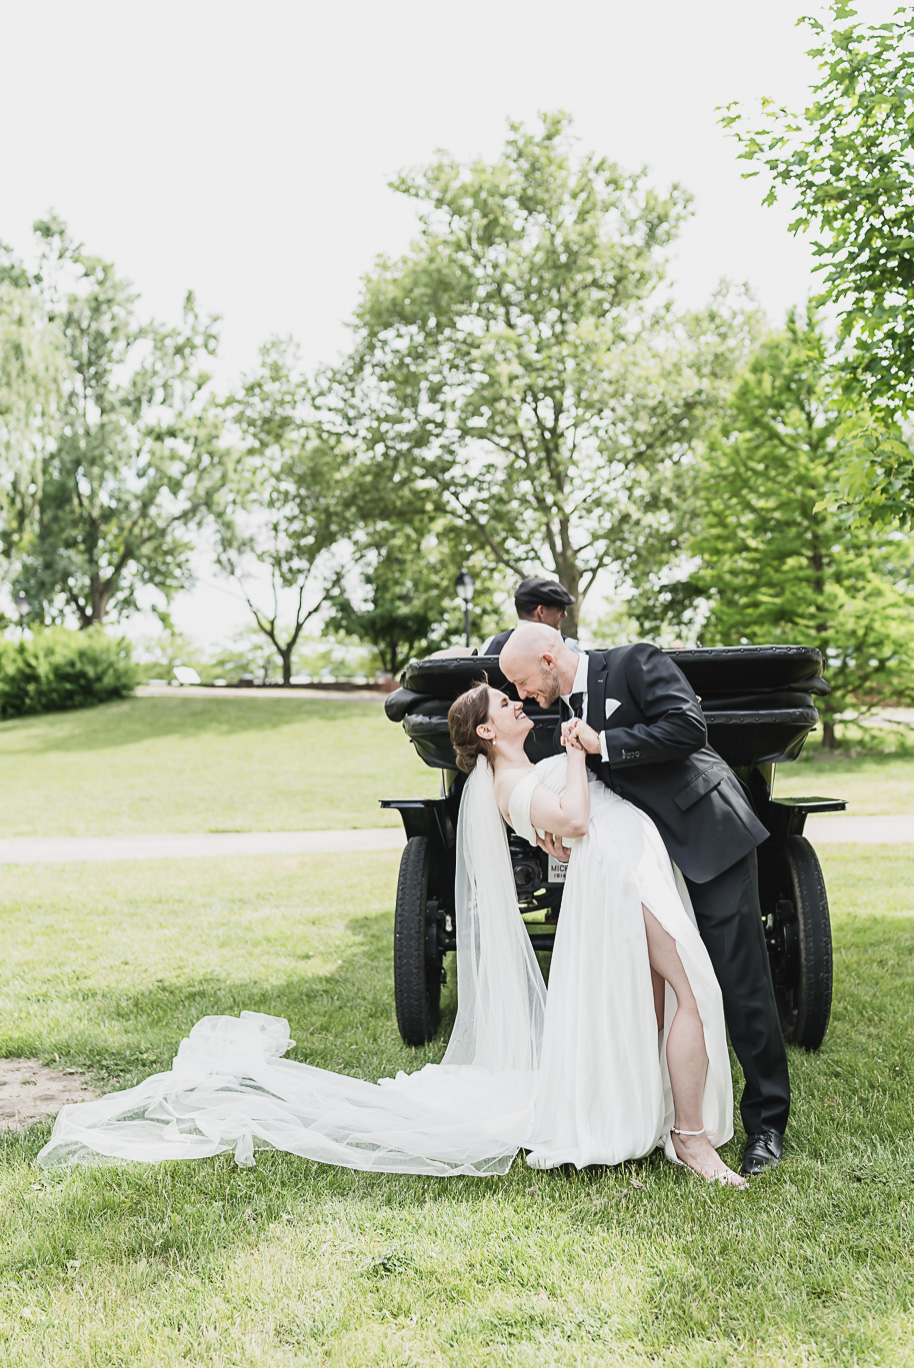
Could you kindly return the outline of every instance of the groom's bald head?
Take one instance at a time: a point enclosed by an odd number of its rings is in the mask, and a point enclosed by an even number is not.
[[[554,628],[542,623],[522,622],[512,633],[500,654],[499,661],[500,671],[516,686],[521,699],[533,696],[542,707],[549,707],[560,695],[570,693],[577,669],[578,657],[568,649],[560,633]]]

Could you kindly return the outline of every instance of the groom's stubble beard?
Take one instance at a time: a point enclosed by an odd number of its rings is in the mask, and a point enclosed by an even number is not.
[[[545,701],[541,706],[548,709],[561,695],[561,686],[556,672],[540,665],[541,688]]]

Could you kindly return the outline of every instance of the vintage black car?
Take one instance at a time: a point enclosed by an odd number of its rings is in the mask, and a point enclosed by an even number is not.
[[[819,861],[803,830],[808,813],[843,810],[843,799],[773,797],[775,765],[796,759],[818,719],[813,697],[828,695],[821,654],[812,647],[785,645],[669,650],[701,701],[710,743],[738,774],[770,836],[758,849],[760,896],[769,956],[785,1040],[810,1050],[820,1047],[828,1026],[832,991],[832,947],[826,891]],[[444,955],[455,948],[455,846],[458,811],[465,777],[457,771],[446,718],[450,703],[484,673],[497,688],[504,684],[496,657],[462,656],[411,661],[385,705],[389,719],[400,722],[424,763],[442,771],[442,792],[438,799],[386,799],[380,805],[400,811],[407,837],[400,868],[395,918],[394,974],[397,1021],[404,1043],[418,1046],[432,1039],[438,1028]],[[520,911],[536,949],[550,950],[561,908],[564,869],[509,831],[509,844]],[[525,748],[533,761],[556,753],[557,709],[545,710],[529,700],[525,707],[534,724]]]

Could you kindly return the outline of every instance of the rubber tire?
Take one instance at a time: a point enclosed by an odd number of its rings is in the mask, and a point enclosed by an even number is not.
[[[832,944],[829,911],[824,879],[816,853],[806,837],[794,835],[787,838],[782,882],[783,890],[795,908],[796,971],[793,1001],[780,989],[776,989],[783,1032],[786,1041],[811,1051],[821,1047],[829,1022],[833,983]]]
[[[428,837],[415,835],[408,840],[401,859],[397,891],[394,932],[394,988],[398,1029],[405,1044],[419,1047],[433,1039],[440,1022],[441,958],[429,958],[427,943],[427,912],[430,884],[431,851]]]

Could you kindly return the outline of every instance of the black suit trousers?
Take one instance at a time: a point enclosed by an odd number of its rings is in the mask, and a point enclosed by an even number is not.
[[[755,850],[706,883],[687,882],[698,926],[720,984],[730,1039],[746,1079],[740,1106],[741,1115],[747,1135],[770,1128],[783,1134],[789,1116],[790,1090],[786,1052],[775,1000],[759,903],[757,858]]]

